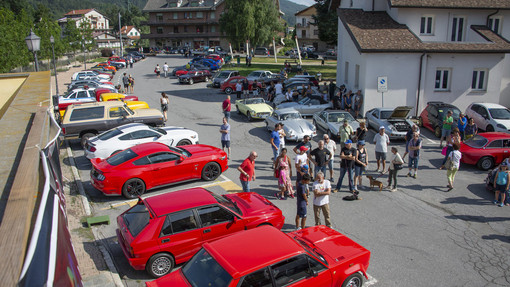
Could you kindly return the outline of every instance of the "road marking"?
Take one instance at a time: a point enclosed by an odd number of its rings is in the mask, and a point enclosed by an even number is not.
[[[364,282],[363,286],[366,287],[374,285],[379,281],[373,277],[369,274],[367,273],[368,280]]]

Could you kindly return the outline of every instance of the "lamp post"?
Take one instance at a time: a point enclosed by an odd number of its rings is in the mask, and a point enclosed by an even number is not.
[[[85,39],[83,35],[82,38],[82,44],[84,59],[84,67],[85,71],[87,69],[86,64],[86,56],[85,43]]]
[[[35,68],[38,73],[39,70],[37,56],[37,51],[41,50],[40,49],[40,42],[41,38],[37,36],[37,35],[33,33],[32,28],[30,33],[25,39],[26,44],[30,52],[31,51],[33,53],[35,61]]]
[[[56,88],[56,92],[58,96],[59,94],[58,84],[57,75],[56,62],[55,58],[54,47],[54,37],[52,36],[50,36],[50,42],[52,46],[53,63],[54,69],[55,78]]]

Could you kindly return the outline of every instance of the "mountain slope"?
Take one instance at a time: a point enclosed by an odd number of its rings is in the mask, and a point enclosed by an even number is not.
[[[306,8],[308,6],[298,4],[290,1],[288,0],[280,0],[280,10],[285,14],[281,17],[285,20],[286,20],[290,27],[295,25],[295,16],[294,14]]]

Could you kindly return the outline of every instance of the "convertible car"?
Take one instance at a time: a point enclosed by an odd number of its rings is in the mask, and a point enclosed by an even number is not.
[[[327,101],[320,95],[312,95],[303,98],[297,102],[285,102],[281,104],[276,107],[278,109],[289,108],[293,108],[299,112],[304,116],[313,116],[314,113],[322,111],[327,109],[331,109],[333,107],[331,102]]]
[[[265,102],[263,98],[248,98],[250,99],[237,100],[235,103],[238,113],[246,115],[249,121],[253,121],[255,119],[265,119],[273,112],[273,108]]]
[[[334,137],[339,138],[340,134],[339,132],[344,120],[347,120],[349,124],[355,132],[359,126],[359,122],[354,119],[350,113],[345,111],[340,111],[326,110],[321,112],[315,113],[313,116],[313,123],[318,129],[322,130],[329,135],[330,139]]]
[[[274,131],[275,124],[280,123],[284,123],[284,131],[286,135],[285,140],[299,141],[306,135],[313,137],[316,135],[316,127],[306,120],[302,118],[299,112],[291,108],[276,110],[269,116],[265,120],[267,129],[270,131]]]
[[[378,131],[381,126],[385,126],[385,132],[389,137],[391,139],[404,139],[406,134],[414,124],[409,118],[409,113],[413,107],[409,106],[400,106],[394,109],[390,108],[375,108],[370,110],[366,112],[366,117],[367,127],[372,128]]]

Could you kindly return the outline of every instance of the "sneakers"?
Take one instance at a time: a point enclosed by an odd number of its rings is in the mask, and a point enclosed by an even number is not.
[[[395,187],[389,190],[392,192],[396,192],[397,190],[397,188]]]
[[[281,200],[282,198],[278,195],[280,194],[276,193],[274,195],[277,199]]]
[[[291,198],[294,198],[294,194],[289,194],[290,199]]]
[[[407,175],[407,177],[412,177],[412,175],[410,171]]]
[[[334,178],[332,176],[330,179],[330,182],[334,182]]]
[[[335,193],[339,191],[339,190],[335,188],[335,189],[332,190],[332,193]]]
[[[415,174],[411,177],[415,179],[417,178],[417,175]]]
[[[503,201],[502,203],[501,203],[497,206],[502,207],[504,206],[504,205]]]
[[[496,205],[499,203],[497,202],[499,201],[495,200],[494,199],[493,204],[497,204]]]

